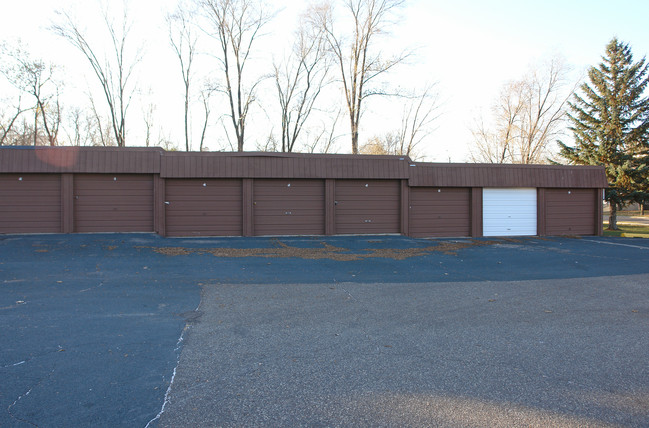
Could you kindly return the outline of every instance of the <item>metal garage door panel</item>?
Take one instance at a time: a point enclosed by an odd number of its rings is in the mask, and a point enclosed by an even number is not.
[[[166,201],[166,235],[171,236],[242,236],[242,180],[238,179],[167,179],[165,183]]]
[[[545,202],[546,234],[551,235],[595,235],[597,232],[596,221],[596,203],[601,193],[594,189],[545,189]]]
[[[337,180],[335,186],[335,221],[337,234],[349,234],[400,233],[400,182],[396,180]]]
[[[59,174],[1,174],[0,179],[0,233],[61,233],[61,180]]]
[[[410,235],[416,237],[460,237],[471,236],[471,190],[467,188],[410,188],[410,208],[409,215]]]
[[[86,174],[74,176],[74,232],[153,232],[153,179],[151,175],[145,174]]]
[[[324,180],[298,180],[256,179],[254,183],[253,193],[254,197],[254,234],[259,236],[264,235],[321,235],[325,233],[325,185]]]
[[[535,188],[484,188],[483,193],[483,236],[528,236],[537,234],[537,193]]]

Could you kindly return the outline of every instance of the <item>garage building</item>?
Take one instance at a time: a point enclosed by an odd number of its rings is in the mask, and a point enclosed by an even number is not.
[[[30,147],[0,147],[0,233],[156,232],[164,236],[257,236],[280,235],[395,234],[417,237],[456,237],[562,235],[602,235],[602,191],[607,185],[603,167],[543,165],[447,164],[413,162],[408,157],[392,156],[288,154],[276,153],[167,152],[161,149],[128,148]]]

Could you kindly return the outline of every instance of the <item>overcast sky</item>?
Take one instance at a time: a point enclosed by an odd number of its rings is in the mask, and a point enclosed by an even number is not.
[[[543,1],[507,0],[496,1],[474,0],[437,1],[427,0],[407,0],[390,27],[390,36],[381,41],[381,46],[390,52],[414,48],[415,55],[390,77],[391,85],[407,88],[414,88],[436,81],[441,105],[435,131],[427,138],[421,148],[428,161],[466,161],[471,140],[469,128],[477,116],[488,107],[506,81],[521,77],[531,65],[553,55],[562,55],[572,69],[571,78],[577,80],[589,65],[597,65],[608,41],[615,36],[630,44],[637,60],[649,53],[649,32],[647,25],[649,3],[645,0],[624,1],[550,0]],[[182,87],[177,63],[169,45],[163,17],[176,6],[176,0],[130,0],[129,8],[134,27],[133,37],[144,43],[146,55],[138,74],[142,91],[129,113],[131,127],[128,145],[135,145],[140,136],[144,105],[155,104],[160,130],[181,145],[182,137]],[[54,10],[70,10],[92,31],[101,28],[96,0],[23,0],[5,2],[0,19],[0,40],[12,42],[20,38],[34,54],[64,66],[67,92],[83,103],[84,92],[97,89],[88,65],[83,58],[63,41],[56,38],[47,28],[55,18]],[[282,1],[283,8],[268,27],[260,46],[267,57],[281,56],[281,51],[290,47],[291,33],[307,1]],[[399,109],[394,109],[395,102],[369,100],[363,122],[361,143],[373,135],[383,133],[398,125]],[[255,150],[255,141],[267,134],[273,122],[272,108],[266,108],[275,101],[269,88],[259,100],[268,105],[257,107],[254,113],[259,128],[246,143],[246,150]],[[210,149],[217,150],[225,148],[219,127],[215,125],[211,129]],[[338,152],[350,152],[348,134],[339,139]],[[347,122],[343,118],[340,133],[348,133]],[[207,39],[204,50],[211,49]]]

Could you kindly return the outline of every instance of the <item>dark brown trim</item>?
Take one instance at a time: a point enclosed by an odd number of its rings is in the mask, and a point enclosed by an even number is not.
[[[538,188],[537,191],[537,236],[546,236],[546,212],[545,189],[543,188]]]
[[[61,174],[61,229],[62,233],[70,233],[74,232],[74,178],[73,174]]]
[[[162,179],[159,174],[155,174],[153,179],[154,191],[154,228],[155,232],[163,236],[167,236],[166,233],[166,193],[165,188],[166,180]]]
[[[410,161],[409,157],[395,156],[264,153],[254,152],[233,153],[217,152],[166,152],[158,148],[23,147],[0,147],[0,173],[111,173],[159,174],[164,178],[275,178],[296,179],[300,178],[327,179],[407,179],[410,187],[523,187],[546,188],[606,188],[607,184],[604,168],[599,166],[466,164],[420,163]]]
[[[401,228],[400,232],[402,235],[409,236],[409,215],[410,197],[408,184],[408,180],[401,180],[401,203],[400,214]]]
[[[604,168],[600,166],[536,165],[488,164],[452,164],[419,163],[409,169],[409,186],[414,187],[506,187],[551,188],[583,188],[606,187],[607,183]]]
[[[604,189],[596,189],[594,190],[596,193],[595,198],[596,210],[595,208],[596,216],[595,222],[596,228],[595,232],[596,236],[603,236],[603,193]]]
[[[335,189],[336,179],[326,179],[325,182],[325,235],[335,235]]]
[[[243,236],[254,236],[254,208],[253,179],[243,179],[242,199],[243,209]]]
[[[482,187],[473,187],[471,190],[471,237],[483,237],[483,221],[482,216],[483,206],[483,200]]]

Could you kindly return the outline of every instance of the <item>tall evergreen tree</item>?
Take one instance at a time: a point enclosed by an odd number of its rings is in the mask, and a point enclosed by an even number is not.
[[[641,203],[649,199],[649,97],[644,95],[649,83],[649,67],[644,58],[635,63],[629,45],[621,42],[614,37],[606,47],[606,51],[599,66],[588,69],[588,81],[582,84],[569,103],[570,111],[569,116],[575,144],[573,148],[559,141],[561,155],[573,164],[604,165],[610,187],[605,192],[605,198],[611,206],[608,229],[617,229],[617,210],[626,204],[633,201]]]

